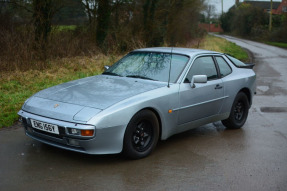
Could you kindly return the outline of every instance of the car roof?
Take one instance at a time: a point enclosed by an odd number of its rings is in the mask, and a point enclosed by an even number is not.
[[[153,47],[151,48],[144,48],[135,50],[132,52],[158,52],[171,53],[172,50],[172,53],[181,54],[192,56],[200,54],[223,54],[218,52],[213,51],[198,49],[184,48],[166,47]]]

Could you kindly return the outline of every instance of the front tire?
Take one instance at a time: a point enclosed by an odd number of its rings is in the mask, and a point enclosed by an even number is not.
[[[147,156],[152,152],[156,145],[159,137],[159,125],[157,117],[152,111],[148,110],[142,110],[133,116],[127,127],[124,138],[124,144],[123,153],[128,157],[132,159],[138,159],[143,158]]]
[[[245,123],[248,116],[249,107],[249,102],[247,97],[245,93],[241,92],[239,92],[235,98],[234,103],[233,103],[229,118],[222,120],[223,125],[230,129],[238,129],[242,127]]]

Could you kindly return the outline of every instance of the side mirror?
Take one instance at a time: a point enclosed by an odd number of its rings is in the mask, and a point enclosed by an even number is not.
[[[192,79],[190,84],[192,88],[193,88],[197,87],[195,85],[195,83],[207,83],[207,76],[205,75],[194,75]]]
[[[105,67],[104,65],[105,71],[109,69],[111,67],[109,66],[106,65]]]

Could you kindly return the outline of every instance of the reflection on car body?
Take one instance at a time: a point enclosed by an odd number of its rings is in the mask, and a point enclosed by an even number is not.
[[[18,113],[23,123],[27,135],[34,139],[50,145],[69,150],[90,154],[109,154],[122,152],[129,157],[136,159],[148,156],[154,149],[159,139],[164,140],[173,135],[211,122],[220,121],[228,128],[241,128],[245,123],[255,90],[255,81],[256,77],[251,65],[247,65],[232,57],[221,53],[204,50],[180,48],[147,48],[132,51],[106,70],[103,74],[73,81],[52,87],[41,91],[28,99]],[[41,130],[40,126],[47,127]]]

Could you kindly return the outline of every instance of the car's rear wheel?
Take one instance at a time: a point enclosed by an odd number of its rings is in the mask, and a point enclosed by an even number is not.
[[[142,110],[133,116],[127,127],[124,138],[124,144],[123,153],[128,157],[132,159],[138,159],[143,158],[147,156],[152,152],[156,145],[158,140],[159,134],[159,125],[158,120],[156,116],[152,111],[148,110]]]
[[[239,92],[235,98],[234,103],[233,103],[229,118],[222,120],[223,125],[230,129],[238,129],[242,127],[245,123],[248,116],[249,106],[249,102],[247,97],[245,93],[241,92]]]

